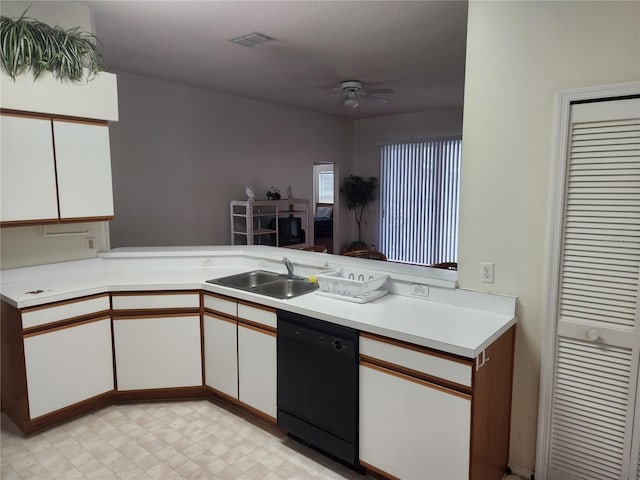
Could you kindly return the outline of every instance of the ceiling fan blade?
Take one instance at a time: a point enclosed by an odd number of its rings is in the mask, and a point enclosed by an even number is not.
[[[363,99],[370,100],[376,102],[380,104],[385,104],[389,102],[389,100],[384,98],[373,95],[367,95],[362,97],[365,98]]]
[[[342,95],[338,102],[336,104],[336,108],[340,108],[344,106],[344,103],[346,99],[346,96],[344,95]]]
[[[361,92],[362,95],[381,94],[388,94],[395,93],[393,89],[385,88],[381,88],[383,89],[373,89]]]
[[[342,93],[331,93],[333,94],[329,94],[313,97],[309,98],[310,101],[320,99],[333,97],[337,96],[341,96],[344,94]]]

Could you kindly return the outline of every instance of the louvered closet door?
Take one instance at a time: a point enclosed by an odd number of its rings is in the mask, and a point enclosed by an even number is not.
[[[626,480],[638,478],[638,445],[640,431],[633,432],[638,376],[638,362],[640,346],[639,322],[640,218],[640,99],[622,100],[572,105],[569,150],[567,161],[564,222],[557,316],[558,328],[551,437],[550,468],[548,479]]]

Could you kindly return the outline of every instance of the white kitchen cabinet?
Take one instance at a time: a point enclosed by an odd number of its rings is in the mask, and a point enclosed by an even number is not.
[[[275,419],[277,415],[277,366],[276,343],[276,333],[271,331],[255,327],[248,324],[238,323],[238,366],[239,388],[239,400],[243,403],[262,412]]]
[[[24,335],[24,351],[28,396],[29,414],[32,419],[113,390],[114,384],[110,318],[103,318],[60,328]]]
[[[114,348],[116,364],[117,391],[198,386],[202,385],[202,373],[200,329],[200,319],[198,314],[132,317],[122,317],[114,318]]]
[[[113,217],[113,202],[108,127],[105,123],[65,121],[48,118],[4,114],[0,117],[2,136],[2,162],[1,221],[5,224],[36,223],[54,223],[65,220],[106,219]]]
[[[446,391],[442,387],[385,369],[368,365],[360,365],[360,459],[369,465],[403,479],[459,480],[468,478],[470,445],[469,438],[471,419],[471,396]]]
[[[0,120],[0,159],[1,163],[0,178],[1,184],[0,221],[24,221],[44,219],[58,219],[58,214],[53,143],[51,132],[51,123],[48,119],[1,115]]]
[[[469,359],[364,332],[360,333],[360,422],[359,426],[360,450],[360,461],[368,470],[396,478],[428,480],[501,480],[507,472],[515,329],[511,328],[490,345],[476,359]]]
[[[55,141],[56,161],[60,217],[66,219],[88,217],[108,217],[114,215],[113,204],[111,165],[108,125],[103,125],[54,120],[53,127]]]
[[[209,313],[205,313],[203,317],[204,329],[204,344],[205,384],[210,387],[234,399],[238,400],[238,354],[237,331],[237,320]]]

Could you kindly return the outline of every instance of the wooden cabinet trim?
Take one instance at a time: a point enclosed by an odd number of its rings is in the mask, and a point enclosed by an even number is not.
[[[194,290],[160,290],[138,291],[125,291],[113,292],[111,293],[112,297],[117,296],[150,296],[155,295],[162,296],[179,295],[192,294],[199,295],[200,290]]]
[[[361,466],[367,470],[367,474],[372,474],[374,478],[378,478],[386,480],[402,480],[398,477],[396,477],[361,460],[360,461]]]
[[[203,315],[205,315],[216,318],[216,319],[234,324],[237,324],[238,322],[237,318],[234,317],[223,313],[219,312],[206,308],[205,308],[203,312]]]
[[[232,302],[239,302],[237,298],[225,295],[215,293],[207,291],[203,291],[203,296],[208,296]]]
[[[392,375],[402,379],[430,388],[465,399],[471,400],[471,394],[455,390],[432,382],[424,379],[409,375],[409,374],[392,369],[373,363],[361,358],[360,362],[360,366],[378,371],[382,373]]]
[[[386,343],[397,347],[409,349],[421,353],[445,359],[451,361],[463,364],[467,366],[472,367],[474,363],[473,359],[463,357],[452,354],[446,353],[430,348],[410,343],[402,340],[398,340],[366,332],[360,331],[360,338],[365,338],[383,343]]]
[[[271,313],[276,313],[276,309],[275,308],[259,304],[243,300],[238,299],[237,301],[239,305],[240,304],[250,307],[270,312]]]
[[[104,320],[110,320],[111,318],[108,311],[104,312],[100,312],[99,316],[95,317],[93,313],[88,319],[86,315],[60,321],[52,322],[34,327],[23,329],[23,338],[27,338],[39,335],[87,324]]]
[[[82,117],[77,117],[44,113],[32,112],[28,112],[19,110],[5,109],[0,109],[0,114],[9,116],[40,119],[46,119],[66,122],[108,126],[109,122],[105,120],[94,119]]]
[[[76,303],[102,297],[108,297],[109,293],[100,293],[81,297],[77,297],[72,299],[49,303],[31,307],[27,307],[21,310],[22,313],[29,313],[35,311],[46,309],[54,307]]]
[[[151,320],[161,318],[176,318],[180,317],[191,318],[200,316],[199,310],[195,309],[190,309],[193,311],[187,312],[175,312],[167,310],[158,310],[151,313],[147,309],[142,313],[135,313],[132,311],[125,311],[120,315],[113,315],[113,321],[140,320]]]
[[[252,330],[265,334],[267,334],[276,337],[277,335],[277,329],[273,327],[267,326],[263,324],[239,318],[238,317],[238,325],[246,328]]]

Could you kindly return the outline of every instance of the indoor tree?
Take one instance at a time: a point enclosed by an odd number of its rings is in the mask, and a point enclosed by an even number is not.
[[[347,209],[354,211],[354,216],[358,229],[358,241],[351,244],[352,248],[359,248],[366,247],[361,238],[361,227],[363,215],[366,205],[374,200],[378,185],[378,179],[375,177],[370,177],[366,179],[362,177],[354,175],[350,175],[344,179],[340,191],[346,200]]]

